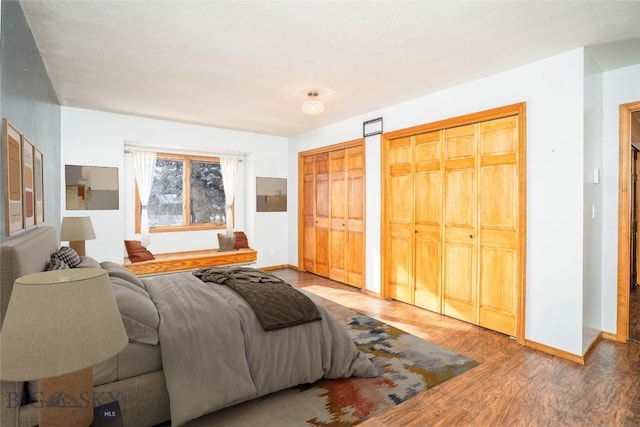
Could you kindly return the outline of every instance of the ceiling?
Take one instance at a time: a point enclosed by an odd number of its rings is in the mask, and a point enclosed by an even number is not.
[[[594,46],[591,53],[604,70],[640,63],[640,1],[195,1],[22,1],[22,6],[61,105],[283,136],[291,136],[459,84],[584,46]],[[299,109],[309,90],[316,90],[327,108],[321,116],[306,116]]]

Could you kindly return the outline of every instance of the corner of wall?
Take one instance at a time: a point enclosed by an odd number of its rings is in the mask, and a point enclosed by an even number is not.
[[[600,183],[600,176],[603,165],[603,142],[602,133],[603,111],[603,85],[602,70],[590,54],[588,49],[584,49],[583,116],[583,127],[584,141],[583,145],[584,171],[583,203],[583,271],[582,314],[583,327],[585,331],[601,330],[602,326],[601,302],[602,298],[602,251],[603,229],[602,213],[603,205],[603,187]],[[592,343],[591,334],[584,332],[583,337],[583,348],[587,347]]]

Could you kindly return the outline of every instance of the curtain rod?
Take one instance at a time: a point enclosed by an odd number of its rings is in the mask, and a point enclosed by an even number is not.
[[[140,146],[132,144],[124,144],[124,153],[127,154],[131,153],[135,150],[140,151],[146,151],[161,152],[175,154],[188,154],[204,156],[228,157],[237,158],[241,162],[243,161],[244,155],[239,154],[221,153],[206,151],[200,151],[184,149],[179,147],[157,146]]]

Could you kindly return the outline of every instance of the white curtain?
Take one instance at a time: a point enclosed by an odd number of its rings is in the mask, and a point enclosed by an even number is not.
[[[135,173],[138,190],[142,207],[141,214],[141,244],[145,247],[149,245],[149,231],[148,212],[147,207],[153,182],[154,172],[156,161],[156,153],[144,151],[134,151],[133,155],[135,167]]]
[[[225,195],[226,211],[226,230],[228,236],[232,235],[234,226],[233,221],[233,214],[232,209],[235,193],[236,176],[238,165],[238,158],[222,157],[220,159],[222,178],[223,176],[223,183]]]

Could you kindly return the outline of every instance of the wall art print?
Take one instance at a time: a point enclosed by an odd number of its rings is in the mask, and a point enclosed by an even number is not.
[[[43,223],[45,218],[44,213],[44,170],[43,155],[41,151],[34,146],[34,197],[35,205],[35,221],[37,225]]]
[[[256,192],[257,196],[256,201],[256,212],[287,212],[287,182],[286,178],[278,178],[256,177]]]
[[[119,192],[118,167],[109,167],[82,165],[66,165],[65,167],[65,175],[66,199],[65,208],[68,210],[119,210]]]
[[[22,179],[22,166],[23,162],[22,153],[22,134],[5,118],[2,123],[2,150],[4,187],[5,225],[5,234],[9,237],[24,231],[23,206]]]
[[[24,224],[26,231],[34,227],[35,227],[35,211],[34,188],[34,148],[32,143],[23,135],[22,140],[23,144],[22,146],[23,160],[22,171],[23,193],[23,202]]]
[[[2,124],[2,157],[5,228],[5,235],[11,237],[32,228],[44,222],[45,215],[44,208],[44,161],[42,152],[21,132],[7,119],[3,117]]]

